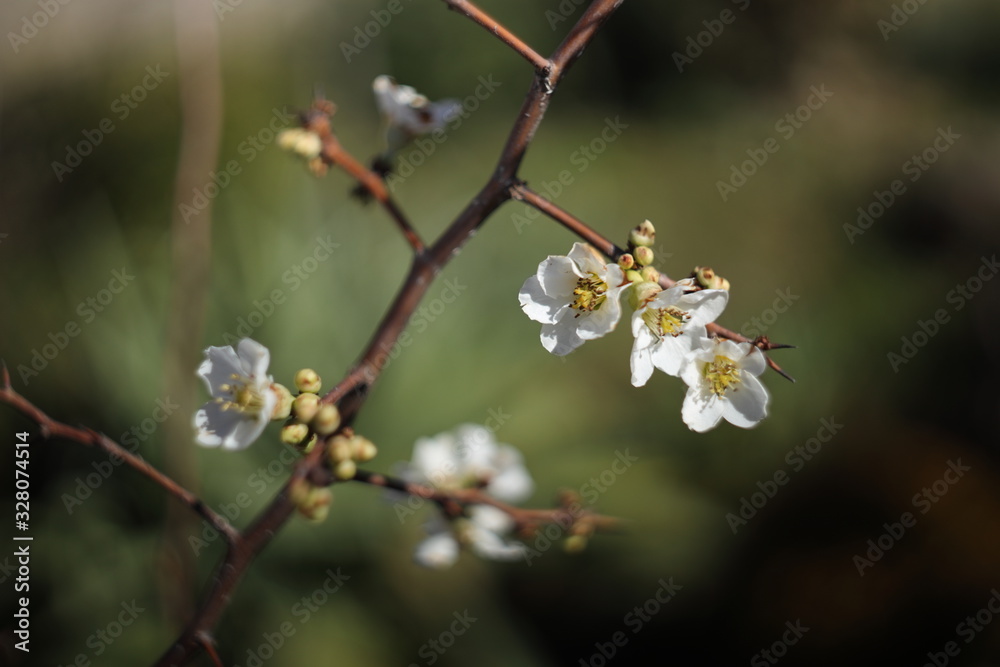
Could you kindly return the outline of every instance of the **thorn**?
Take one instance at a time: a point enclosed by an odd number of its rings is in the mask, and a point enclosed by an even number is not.
[[[0,380],[2,383],[4,390],[11,390],[12,388],[9,372],[9,370],[4,360],[0,360]]]
[[[783,377],[790,381],[795,384],[796,380],[786,372],[776,363],[772,359],[768,358],[767,361],[769,366]]]

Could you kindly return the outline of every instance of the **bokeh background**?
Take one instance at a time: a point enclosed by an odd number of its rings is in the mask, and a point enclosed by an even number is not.
[[[1000,619],[986,606],[1000,585],[1000,507],[998,463],[1000,280],[993,280],[1000,227],[999,5],[989,0],[794,3],[775,0],[656,3],[627,1],[561,85],[520,173],[542,193],[566,169],[571,179],[554,200],[618,243],[643,218],[656,222],[659,267],[675,277],[709,264],[733,283],[724,324],[799,346],[773,355],[798,382],[767,373],[771,416],[755,429],[692,434],[680,420],[682,383],[658,374],[643,390],[630,387],[628,326],[561,359],[546,354],[514,295],[546,254],[565,254],[574,238],[513,202],[501,208],[427,293],[429,306],[451,280],[465,287],[455,301],[427,318],[378,383],[356,427],[379,445],[378,471],[409,457],[414,439],[505,414],[496,438],[521,448],[538,485],[529,505],[549,507],[560,489],[582,489],[626,450],[639,460],[598,495],[598,510],[630,520],[624,535],[594,539],[583,554],[568,556],[556,544],[530,563],[485,563],[468,554],[449,572],[424,571],[410,561],[429,510],[401,521],[376,489],[341,485],[326,523],[291,522],[254,564],[217,631],[224,664],[460,665],[747,664],[1000,664]],[[2,87],[0,126],[0,352],[19,391],[61,421],[84,424],[115,437],[139,428],[138,453],[182,478],[216,509],[249,496],[234,524],[245,527],[285,478],[275,427],[242,455],[195,448],[187,424],[205,394],[172,394],[168,376],[191,377],[204,347],[236,335],[242,320],[272,351],[272,372],[280,382],[308,364],[333,383],[355,360],[408,268],[408,250],[382,212],[350,198],[351,182],[339,171],[317,180],[264,131],[321,92],[337,103],[336,129],[345,147],[363,160],[382,150],[370,80],[385,72],[435,98],[472,96],[483,77],[501,83],[432,153],[402,158],[422,162],[394,193],[426,239],[442,231],[488,177],[532,76],[526,64],[478,27],[434,1],[401,0],[383,28],[387,2],[213,0],[212,8],[95,0],[77,3],[7,2],[0,6]],[[77,444],[43,440],[31,423],[0,407],[2,438],[27,428],[31,434],[32,652],[23,657],[4,634],[4,659],[13,664],[149,664],[165,649],[222,552],[217,539],[193,552],[189,538],[203,530],[161,490],[123,466],[89,489],[107,457]],[[240,170],[190,223],[209,232],[210,270],[184,295],[205,302],[204,321],[171,302],[171,248],[190,225],[170,226],[211,170],[177,178],[186,135],[189,150],[216,150],[211,171],[235,160]],[[578,1],[483,0],[482,6],[545,54],[583,12]],[[725,200],[717,186],[772,137],[779,149]],[[185,48],[220,74],[183,107]],[[917,519],[861,576],[856,561],[907,511]],[[782,470],[788,481],[734,533],[731,515]],[[80,329],[37,374],[19,372],[71,322]],[[809,100],[812,86],[834,93],[790,134],[779,122]],[[305,618],[301,604],[338,568],[349,580]],[[864,229],[850,227],[897,179],[905,189]],[[843,426],[802,466],[790,459],[830,422]],[[158,67],[166,73],[125,116],[121,99]],[[53,166],[88,137],[101,138],[68,174]],[[594,160],[582,156],[610,121],[624,127]],[[13,575],[5,555],[2,583],[6,627],[13,609]],[[452,642],[441,634],[465,611],[477,620]],[[649,602],[670,578],[682,587],[667,605]],[[320,238],[339,245],[327,260],[309,264]],[[120,293],[102,292],[122,269],[135,277]],[[781,645],[787,622],[809,628],[793,645]],[[938,480],[957,461],[971,469],[952,485]],[[153,420],[159,399],[179,404],[162,424]],[[950,128],[959,137],[938,151],[934,139]],[[940,310],[945,313],[933,336],[918,335]],[[218,134],[190,126],[205,117],[219,122]],[[15,460],[9,453],[0,464],[9,485]],[[925,172],[906,164],[929,149]],[[933,505],[913,498],[937,483]],[[269,651],[282,626],[294,630]],[[629,614],[648,603],[648,621]],[[266,313],[275,289],[284,301]]]

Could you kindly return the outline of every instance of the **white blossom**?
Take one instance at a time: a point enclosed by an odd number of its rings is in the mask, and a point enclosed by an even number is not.
[[[550,256],[539,264],[537,273],[526,280],[519,293],[520,306],[532,320],[542,323],[541,341],[546,350],[560,356],[568,354],[588,340],[600,338],[615,328],[621,315],[620,293],[628,284],[621,269],[617,264],[604,262],[593,247],[577,242],[567,256]]]
[[[670,376],[679,376],[687,354],[708,336],[706,326],[718,317],[726,306],[729,295],[727,290],[715,289],[694,291],[694,282],[690,279],[684,279],[658,294],[634,312],[632,318],[632,332],[635,338],[631,355],[632,384],[637,387],[645,385],[656,367]]]
[[[433,102],[410,86],[397,84],[390,76],[382,75],[375,78],[372,84],[377,106],[387,125],[387,140],[389,154],[393,153],[404,146],[416,137],[436,130],[443,129],[446,124],[458,116],[462,109],[461,105],[457,100],[449,99]]]
[[[701,345],[690,352],[680,376],[689,386],[682,408],[682,419],[694,431],[703,432],[715,427],[723,417],[732,424],[745,428],[753,427],[767,415],[768,392],[757,377],[767,368],[764,354],[749,343],[741,343],[720,339],[702,339]]]
[[[205,350],[205,358],[196,373],[204,380],[212,399],[195,413],[196,442],[205,447],[221,447],[228,450],[243,450],[258,438],[271,418],[279,398],[271,388],[273,380],[267,373],[270,355],[267,348],[248,337],[239,341],[237,351],[230,347],[210,347]]]

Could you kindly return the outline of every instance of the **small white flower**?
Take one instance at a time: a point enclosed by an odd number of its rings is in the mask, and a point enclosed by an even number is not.
[[[204,351],[206,356],[197,373],[204,381],[213,399],[204,405],[195,415],[196,440],[201,446],[238,450],[244,449],[257,439],[271,418],[279,397],[271,390],[272,378],[266,373],[269,362],[269,350],[252,339],[244,338],[238,344],[238,352],[231,347],[210,347]]]
[[[766,370],[766,361],[763,353],[749,343],[736,343],[730,340],[714,339],[702,339],[702,345],[690,352],[680,376],[689,385],[682,409],[682,419],[693,431],[704,432],[715,427],[723,417],[733,425],[745,428],[752,428],[767,415],[768,392],[757,377]]]
[[[517,560],[525,557],[527,546],[520,542],[506,537],[514,528],[514,521],[506,512],[489,505],[477,505],[469,509],[469,517],[454,521],[451,528],[439,519],[426,525],[429,535],[416,547],[413,558],[418,564],[433,569],[447,569],[457,561],[460,550],[463,545],[482,558],[490,560],[507,561]]]
[[[614,329],[621,315],[620,293],[627,286],[622,269],[616,264],[603,262],[597,252],[591,246],[577,242],[567,256],[550,256],[539,264],[537,273],[526,280],[519,293],[520,306],[532,320],[542,323],[541,341],[546,350],[560,356],[568,354],[588,340],[600,338]]]
[[[722,312],[728,301],[729,293],[725,290],[717,289],[693,291],[694,283],[689,279],[684,279],[668,289],[661,292],[633,313],[632,320],[632,332],[635,338],[631,356],[632,384],[637,387],[645,385],[656,367],[671,376],[679,376],[687,354],[699,344],[700,339],[707,338],[706,325],[714,321]]]
[[[430,438],[421,438],[415,443],[412,462],[405,464],[399,474],[409,482],[430,484],[436,488],[450,490],[475,487],[485,482],[484,491],[495,498],[508,502],[519,502],[530,496],[533,490],[533,481],[524,464],[522,456],[513,446],[496,443],[492,431],[481,425],[467,424]]]
[[[445,124],[457,117],[462,108],[458,100],[448,99],[432,103],[412,87],[398,84],[390,76],[380,75],[373,82],[373,90],[375,94],[377,107],[387,124],[387,139],[389,153],[393,153],[404,146],[415,137],[443,128]]]

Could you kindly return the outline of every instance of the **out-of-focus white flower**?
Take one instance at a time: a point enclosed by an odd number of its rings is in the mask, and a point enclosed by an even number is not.
[[[272,377],[266,374],[270,356],[267,348],[248,337],[238,343],[237,352],[231,347],[210,347],[205,350],[205,358],[196,373],[204,380],[212,399],[195,413],[196,442],[205,447],[221,447],[228,450],[241,450],[247,448],[260,435],[271,418],[279,397],[272,389]]]
[[[437,519],[426,527],[429,534],[415,549],[414,560],[422,566],[433,569],[447,569],[457,561],[461,547],[464,546],[480,557],[488,560],[509,561],[525,558],[527,546],[506,536],[514,529],[514,522],[508,514],[497,508],[489,505],[477,505],[470,508],[468,518],[455,520],[450,526]]]
[[[485,483],[483,490],[493,497],[506,502],[519,502],[530,496],[533,490],[533,481],[524,464],[522,455],[514,447],[496,442],[492,431],[481,425],[465,424],[455,429],[432,437],[419,439],[414,446],[412,461],[403,465],[399,473],[407,481],[426,484],[445,490],[451,490],[474,487]]]
[[[727,304],[729,294],[726,290],[716,289],[695,291],[693,279],[684,279],[658,294],[635,311],[632,317],[632,331],[635,338],[631,356],[632,384],[637,387],[645,385],[656,367],[671,376],[679,376],[686,356],[703,338],[707,338],[706,325],[714,321],[721,313]]]
[[[546,350],[560,356],[568,354],[587,341],[601,337],[614,329],[621,315],[620,293],[627,285],[622,269],[616,264],[604,262],[595,249],[577,241],[567,256],[550,256],[539,264],[537,273],[526,280],[519,293],[520,306],[532,320],[542,323],[541,341]]]
[[[757,377],[766,370],[766,361],[763,353],[749,343],[736,343],[730,340],[714,339],[702,339],[701,346],[691,351],[681,373],[682,379],[689,385],[682,409],[682,419],[694,431],[703,432],[715,427],[723,418],[734,425],[745,428],[753,427],[767,415],[768,392]]]
[[[382,75],[375,78],[373,85],[377,106],[387,125],[388,152],[392,154],[420,135],[444,128],[447,123],[457,117],[462,109],[460,102],[452,99],[431,102],[412,87],[398,84],[390,76]]]

